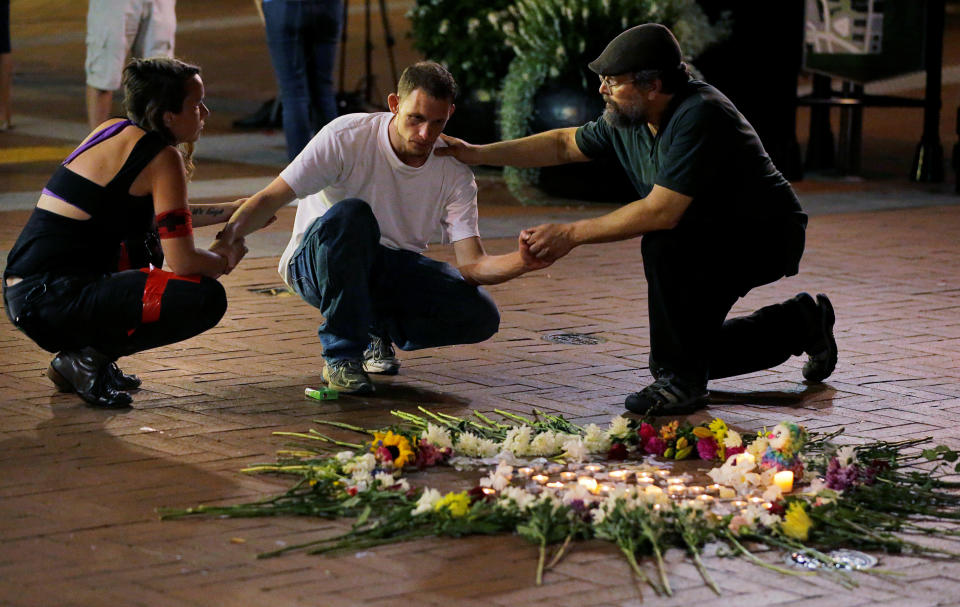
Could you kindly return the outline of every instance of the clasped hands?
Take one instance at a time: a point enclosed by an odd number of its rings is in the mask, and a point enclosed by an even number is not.
[[[568,224],[542,224],[521,231],[519,237],[521,257],[526,265],[534,267],[530,269],[538,269],[548,266],[558,259],[568,254],[575,245],[570,236]]]

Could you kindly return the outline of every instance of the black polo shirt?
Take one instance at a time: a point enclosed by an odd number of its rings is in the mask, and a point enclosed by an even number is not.
[[[760,227],[772,218],[789,217],[806,225],[806,220],[792,187],[772,163],[753,128],[726,97],[712,86],[692,79],[674,95],[664,114],[659,131],[655,136],[647,125],[633,128],[613,128],[601,118],[580,127],[575,134],[579,150],[591,158],[614,156],[621,162],[641,197],[647,196],[655,184],[691,197],[692,201],[677,228],[715,228],[720,225],[750,229]]]

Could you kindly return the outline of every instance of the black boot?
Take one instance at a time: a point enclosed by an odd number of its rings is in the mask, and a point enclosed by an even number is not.
[[[109,382],[117,391],[126,391],[136,389],[140,387],[142,383],[141,379],[137,375],[131,374],[126,374],[121,371],[116,362],[112,362],[107,366],[106,375]]]
[[[86,402],[95,406],[107,408],[119,408],[128,407],[132,401],[130,395],[115,388],[109,378],[109,365],[113,363],[108,357],[91,348],[85,348],[79,351],[64,351],[54,358],[47,371],[49,379],[62,391],[75,392]]]

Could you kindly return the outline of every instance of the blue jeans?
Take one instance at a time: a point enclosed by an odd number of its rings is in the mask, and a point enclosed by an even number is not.
[[[457,270],[449,265],[410,251],[390,249],[379,244],[380,234],[379,226],[368,204],[358,199],[344,199],[311,224],[288,266],[290,285],[306,301],[321,311],[326,321],[317,329],[326,361],[360,359],[372,333],[390,339],[401,351],[485,341],[498,331],[500,318],[495,302],[484,289],[468,284]]]
[[[289,160],[293,159],[321,127],[338,115],[333,85],[333,71],[341,25],[343,5],[341,0],[263,0],[262,4],[265,21],[268,46],[280,93],[283,124]]]

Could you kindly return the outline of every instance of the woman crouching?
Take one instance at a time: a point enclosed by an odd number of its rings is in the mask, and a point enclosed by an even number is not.
[[[216,278],[231,271],[247,251],[243,244],[207,250],[196,248],[191,228],[228,220],[237,204],[187,205],[187,180],[192,167],[191,154],[209,112],[204,103],[204,90],[199,68],[174,59],[158,58],[132,61],[124,70],[126,119],[110,119],[93,131],[53,174],[9,255],[3,278],[5,309],[12,322],[41,347],[56,354],[46,374],[60,390],[74,392],[91,405],[114,408],[129,406],[133,398],[126,392],[140,386],[140,378],[122,373],[115,362],[119,357],[184,340],[215,326],[226,311],[226,295]],[[161,270],[164,258],[172,271]]]

